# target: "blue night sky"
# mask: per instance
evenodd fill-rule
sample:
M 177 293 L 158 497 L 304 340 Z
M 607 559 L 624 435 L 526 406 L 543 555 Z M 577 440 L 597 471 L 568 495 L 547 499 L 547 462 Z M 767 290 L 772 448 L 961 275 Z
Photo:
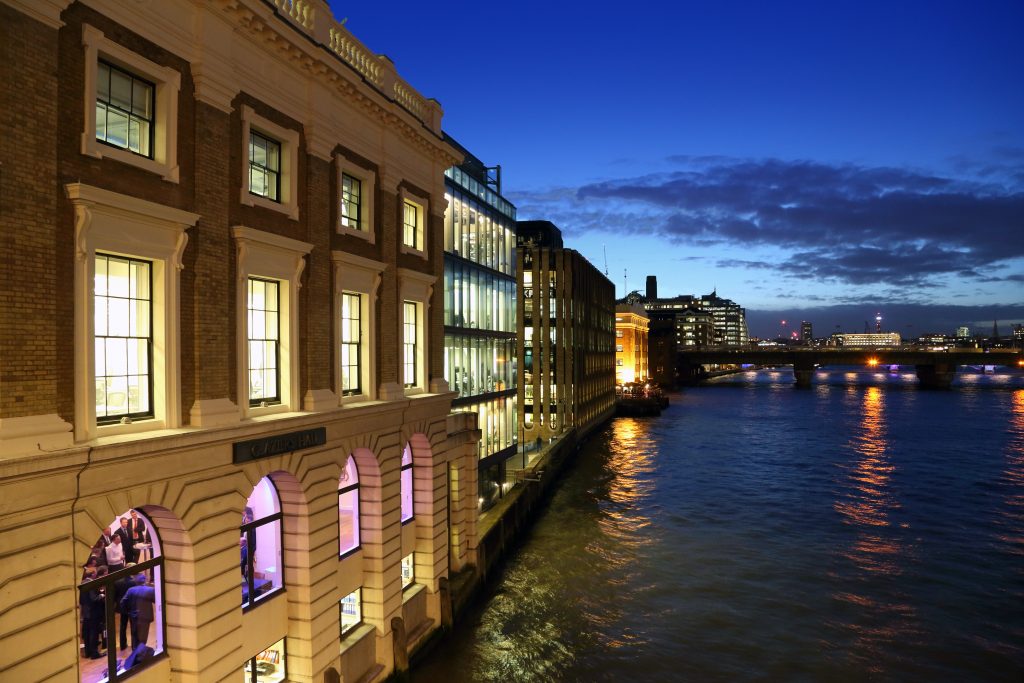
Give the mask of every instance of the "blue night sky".
M 487 164 L 503 166 L 503 193 L 517 205 L 520 219 L 550 219 L 562 229 L 566 242 L 603 270 L 605 253 L 617 294 L 643 287 L 646 274 L 658 275 L 660 295 L 718 293 L 747 307 L 752 335 L 778 334 L 781 318 L 811 320 L 819 337 L 835 330 L 857 331 L 880 310 L 889 329 L 912 335 L 968 324 L 983 332 L 1024 320 L 1024 1 L 959 2 L 544 2 L 408 4 L 397 16 L 371 4 L 333 1 L 334 15 L 372 50 L 392 57 L 401 75 L 422 94 L 442 102 L 445 130 Z

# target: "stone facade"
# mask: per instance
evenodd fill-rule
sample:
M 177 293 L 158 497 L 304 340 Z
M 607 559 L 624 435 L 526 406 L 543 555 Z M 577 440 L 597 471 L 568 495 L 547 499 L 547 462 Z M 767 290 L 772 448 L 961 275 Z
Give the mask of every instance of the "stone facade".
M 0 233 L 0 538 L 0 680 L 93 681 L 80 654 L 79 584 L 82 568 L 102 527 L 132 507 L 149 519 L 162 553 L 162 653 L 131 678 L 141 681 L 236 681 L 246 661 L 283 637 L 288 681 L 375 680 L 388 674 L 443 621 L 441 594 L 448 572 L 475 561 L 476 491 L 450 482 L 475 482 L 476 415 L 451 415 L 443 358 L 442 239 L 445 169 L 462 160 L 441 135 L 441 108 L 400 80 L 391 62 L 370 52 L 333 19 L 325 1 L 242 0 L 121 2 L 117 0 L 3 0 L 0 4 L 0 114 L 6 135 L 0 137 Z M 152 416 L 104 424 L 97 420 L 94 291 L 96 253 L 143 259 L 152 267 Z M 239 603 L 239 527 L 248 496 L 268 476 L 280 497 L 284 591 L 244 612 Z M 147 157 L 97 142 L 95 132 L 96 69 L 106 61 L 154 86 L 153 153 Z M 265 405 L 249 401 L 246 285 L 250 276 L 277 281 L 281 292 L 280 399 Z M 339 374 L 339 295 L 351 289 L 364 301 L 363 392 L 344 397 Z M 248 127 L 280 138 L 282 196 L 276 207 L 248 193 Z M 360 471 L 359 548 L 339 557 L 338 479 L 351 455 Z M 341 168 L 362 172 L 373 213 L 364 232 L 339 228 Z M 324 429 L 323 442 L 243 462 L 233 456 L 238 443 Z M 421 373 L 411 387 L 402 377 L 402 301 L 417 302 Z M 410 191 L 424 204 L 423 249 L 411 254 L 401 248 L 401 198 Z M 339 599 L 362 587 L 362 625 L 340 638 Z M 406 447 L 412 452 L 414 517 L 401 523 L 401 460 Z M 416 580 L 403 590 L 400 560 L 412 554 Z

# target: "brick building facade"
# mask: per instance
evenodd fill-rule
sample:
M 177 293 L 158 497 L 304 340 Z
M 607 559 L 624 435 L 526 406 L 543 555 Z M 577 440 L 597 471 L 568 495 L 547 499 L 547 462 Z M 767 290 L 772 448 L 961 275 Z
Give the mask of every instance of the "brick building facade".
M 82 571 L 101 532 L 136 509 L 153 537 L 146 576 L 157 593 L 152 659 L 127 673 L 139 681 L 235 681 L 242 669 L 275 666 L 290 681 L 371 680 L 391 672 L 442 620 L 442 591 L 448 572 L 474 561 L 476 510 L 476 416 L 450 414 L 451 394 L 443 377 L 443 274 L 444 169 L 462 160 L 441 134 L 441 108 L 400 79 L 390 61 L 369 51 L 335 20 L 322 0 L 121 1 L 3 0 L 0 81 L 0 198 L 3 208 L 0 292 L 0 582 L 5 586 L 0 631 L 0 679 L 25 681 L 93 681 L 128 652 L 104 655 L 99 666 L 84 658 Z M 269 490 L 280 560 L 270 561 L 265 527 L 242 525 L 256 491 Z M 341 602 L 356 594 L 358 622 L 346 625 Z M 338 501 L 355 476 L 359 485 L 354 511 Z M 352 548 L 342 540 L 345 514 L 357 524 Z M 273 596 L 257 602 L 253 589 L 266 586 Z

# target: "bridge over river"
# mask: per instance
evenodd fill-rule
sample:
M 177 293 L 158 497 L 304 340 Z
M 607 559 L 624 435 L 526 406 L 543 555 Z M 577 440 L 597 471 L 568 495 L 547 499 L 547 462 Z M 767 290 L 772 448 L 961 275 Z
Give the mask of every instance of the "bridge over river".
M 918 378 L 922 386 L 932 388 L 949 388 L 960 366 L 1001 366 L 1024 367 L 1024 351 L 1011 349 L 959 349 L 944 351 L 932 351 L 910 347 L 874 348 L 847 347 L 837 348 L 796 348 L 776 350 L 721 347 L 681 351 L 678 358 L 680 374 L 684 381 L 700 379 L 705 364 L 751 364 L 765 366 L 792 365 L 797 387 L 810 387 L 816 367 L 844 365 L 884 366 L 893 365 L 915 365 Z

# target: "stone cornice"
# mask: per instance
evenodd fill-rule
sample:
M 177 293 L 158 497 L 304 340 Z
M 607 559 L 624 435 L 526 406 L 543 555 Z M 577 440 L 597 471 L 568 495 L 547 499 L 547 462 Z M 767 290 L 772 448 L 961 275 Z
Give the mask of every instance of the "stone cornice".
M 60 18 L 61 13 L 71 4 L 71 0 L 0 0 L 5 4 L 26 15 L 54 29 L 58 29 L 65 24 Z
M 381 92 L 345 63 L 306 36 L 300 36 L 296 28 L 285 22 L 276 19 L 269 9 L 264 12 L 256 11 L 243 0 L 217 0 L 217 5 L 232 18 L 239 31 L 245 31 L 251 39 L 265 44 L 286 61 L 299 68 L 312 78 L 327 82 L 332 89 L 361 108 L 370 118 L 378 120 L 384 126 L 395 130 L 429 157 L 446 167 L 457 164 L 461 160 L 456 150 L 432 131 L 398 102 Z M 317 47 L 328 54 L 321 56 L 316 54 Z

